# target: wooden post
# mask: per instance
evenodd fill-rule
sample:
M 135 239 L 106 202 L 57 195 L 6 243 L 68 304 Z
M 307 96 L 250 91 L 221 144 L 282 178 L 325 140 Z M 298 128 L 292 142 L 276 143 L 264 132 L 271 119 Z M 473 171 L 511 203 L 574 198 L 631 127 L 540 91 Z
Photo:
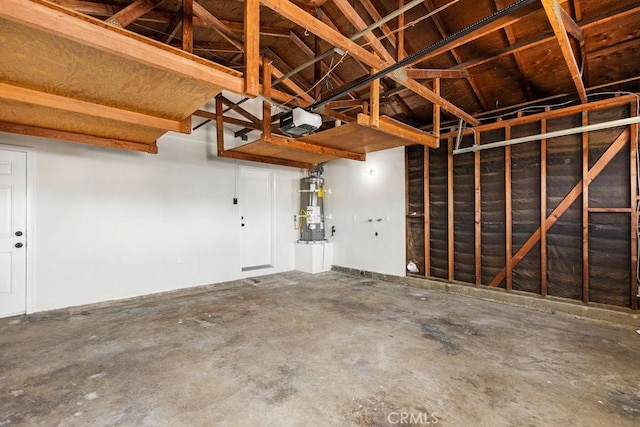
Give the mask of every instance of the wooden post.
M 370 104 L 371 102 L 370 111 L 370 123 L 372 127 L 378 127 L 380 122 L 379 120 L 380 104 L 380 79 L 376 79 L 371 81 L 370 94 Z M 375 74 L 378 70 L 374 68 L 371 70 L 371 74 Z
M 541 160 L 540 207 L 541 234 L 540 241 L 540 262 L 541 296 L 547 296 L 547 230 L 544 225 L 546 221 L 547 213 L 547 187 L 546 183 L 547 179 L 547 138 L 541 140 Z M 546 119 L 541 119 L 541 133 L 547 133 L 547 126 Z M 549 111 L 550 107 L 547 107 L 547 111 Z
M 218 156 L 225 151 L 224 142 L 224 126 L 223 107 L 223 103 L 222 94 L 215 97 L 216 113 L 215 119 L 216 121 L 216 132 L 217 148 Z
M 245 68 L 245 91 L 248 96 L 257 96 L 259 93 L 259 65 L 260 61 L 259 54 L 259 39 L 260 35 L 259 30 L 259 16 L 260 0 L 245 0 L 244 5 L 244 38 Z
M 267 141 L 271 140 L 271 103 L 267 100 L 263 101 L 262 126 L 262 140 Z M 271 99 L 271 84 L 272 66 L 270 61 L 265 56 L 263 59 L 263 93 L 267 99 Z
M 182 0 L 182 50 L 193 53 L 193 0 Z
M 455 278 L 454 253 L 454 173 L 453 165 L 454 161 L 453 154 L 453 138 L 448 138 L 447 150 L 447 218 L 448 266 L 448 280 L 452 282 Z
M 588 233 L 589 219 L 588 215 L 589 197 L 588 189 L 589 183 L 588 177 L 589 165 L 588 157 L 589 147 L 589 136 L 588 132 L 583 132 L 582 135 L 582 219 L 582 261 L 583 259 L 582 271 L 583 291 L 582 289 L 583 302 L 589 302 L 589 246 Z M 582 126 L 588 125 L 588 112 L 582 112 Z
M 398 30 L 396 46 L 396 56 L 398 62 L 403 58 L 405 34 L 403 28 L 405 24 L 404 13 L 403 13 L 398 16 Z M 404 5 L 404 0 L 398 0 L 398 9 L 402 8 Z
M 480 151 L 474 151 L 474 178 L 475 200 L 474 207 L 475 205 L 475 283 L 477 287 L 481 284 L 481 182 L 480 161 L 481 163 Z M 475 144 L 479 144 L 479 134 L 474 134 Z
M 630 146 L 630 175 L 631 229 L 630 237 L 631 261 L 631 281 L 630 285 L 631 299 L 631 307 L 634 311 L 638 309 L 638 300 L 637 293 L 638 289 L 637 274 L 637 261 L 638 217 L 637 206 L 638 202 L 637 187 L 637 162 L 638 132 L 638 124 L 631 125 Z M 640 113 L 637 109 L 637 103 L 631 103 L 631 116 L 634 117 Z
M 429 167 L 430 151 L 428 147 L 424 146 L 423 167 L 424 180 L 423 178 L 424 186 L 424 251 L 425 277 L 430 277 L 430 184 Z
M 433 132 L 434 136 L 438 139 L 438 144 L 440 137 L 441 115 L 441 107 L 437 104 L 433 104 Z M 441 79 L 437 77 L 434 81 L 434 91 L 439 97 L 441 90 Z
M 505 238 L 506 286 L 507 291 L 512 289 L 512 278 L 513 274 L 512 267 L 512 153 L 511 146 L 505 146 Z M 508 125 L 505 129 L 505 139 L 507 140 L 511 139 L 511 129 Z

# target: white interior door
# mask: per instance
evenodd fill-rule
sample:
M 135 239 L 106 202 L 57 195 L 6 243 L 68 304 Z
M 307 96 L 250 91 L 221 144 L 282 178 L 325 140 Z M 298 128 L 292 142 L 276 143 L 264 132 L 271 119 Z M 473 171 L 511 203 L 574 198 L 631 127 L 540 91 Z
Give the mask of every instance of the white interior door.
M 0 150 L 0 317 L 22 314 L 26 313 L 26 171 L 26 152 Z
M 273 172 L 259 169 L 240 167 L 239 172 L 240 240 L 240 264 L 243 271 L 272 267 L 273 263 Z

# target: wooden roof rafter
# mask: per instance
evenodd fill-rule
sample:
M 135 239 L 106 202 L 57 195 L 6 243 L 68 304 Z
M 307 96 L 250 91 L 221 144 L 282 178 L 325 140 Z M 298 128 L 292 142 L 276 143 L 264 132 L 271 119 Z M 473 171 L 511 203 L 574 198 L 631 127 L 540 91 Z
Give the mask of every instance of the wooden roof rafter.
M 320 21 L 307 14 L 303 14 L 297 7 L 287 0 L 261 0 L 262 4 L 271 8 L 296 23 L 306 28 L 370 66 L 377 69 L 381 69 L 395 62 L 392 56 L 380 45 L 378 40 L 370 37 L 371 33 L 365 34 L 365 40 L 371 41 L 373 46 L 385 59 L 380 59 L 340 33 L 336 32 Z M 389 77 L 431 102 L 440 104 L 444 110 L 472 124 L 478 124 L 475 118 L 443 98 L 437 95 L 431 90 L 412 79 L 408 78 L 404 75 L 393 73 Z M 359 31 L 364 29 L 366 25 L 362 19 L 357 13 L 351 13 L 352 6 L 342 0 L 333 0 L 336 5 L 340 4 L 343 10 L 348 12 L 347 16 Z
M 542 0 L 543 6 L 556 37 L 560 46 L 561 51 L 581 101 L 585 103 L 588 101 L 586 91 L 581 72 L 572 49 L 562 12 L 558 0 Z
M 513 56 L 517 66 L 521 80 L 527 94 L 528 99 L 532 99 L 535 97 L 532 86 L 530 81 L 527 77 L 526 69 L 526 65 L 524 60 L 519 52 L 515 52 Z M 516 44 L 516 39 L 514 31 L 511 26 L 505 26 L 503 29 L 509 46 Z M 505 5 L 505 0 L 494 0 L 494 2 L 498 8 L 504 8 L 506 4 Z
M 107 19 L 106 22 L 119 27 L 125 28 L 136 20 L 143 16 L 165 0 L 137 0 L 125 7 Z
M 468 75 L 467 81 L 481 106 L 485 111 L 489 109 L 489 104 L 473 75 Z M 441 37 L 445 38 L 449 35 L 444 23 L 440 15 L 433 15 L 431 18 Z M 455 62 L 459 64 L 463 62 L 462 58 L 453 46 L 449 51 Z M 436 9 L 432 0 L 424 0 L 424 6 L 429 13 Z

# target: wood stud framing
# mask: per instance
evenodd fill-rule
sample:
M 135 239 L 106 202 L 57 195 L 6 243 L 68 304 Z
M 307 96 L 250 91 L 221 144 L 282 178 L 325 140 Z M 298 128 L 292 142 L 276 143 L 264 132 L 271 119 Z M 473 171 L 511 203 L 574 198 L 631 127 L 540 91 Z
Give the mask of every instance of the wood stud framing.
M 511 291 L 512 287 L 513 278 L 512 255 L 512 241 L 513 237 L 512 228 L 512 146 L 506 146 L 504 151 L 505 161 L 505 241 L 505 256 L 506 278 L 506 289 Z M 511 128 L 507 126 L 505 129 L 505 139 L 511 139 Z
M 638 256 L 639 216 L 639 212 L 637 208 L 640 201 L 638 194 L 637 170 L 638 138 L 639 124 L 633 124 L 630 129 L 630 200 L 631 216 L 630 220 L 631 228 L 630 238 L 631 264 L 630 296 L 631 300 L 631 307 L 634 311 L 638 309 L 638 287 L 637 266 Z M 631 103 L 630 108 L 632 117 L 637 117 L 640 113 L 637 103 Z
M 540 199 L 540 223 L 541 225 L 545 223 L 547 216 L 547 139 L 543 138 L 540 143 L 541 145 L 541 157 L 540 162 L 541 166 Z M 540 274 L 541 286 L 540 291 L 542 296 L 546 296 L 548 291 L 547 288 L 547 227 L 540 227 L 541 233 L 540 239 L 541 243 L 540 252 Z M 540 129 L 542 134 L 547 132 L 547 119 L 541 119 Z M 549 112 L 549 108 L 547 106 L 547 112 Z
M 482 283 L 482 232 L 480 151 L 474 152 L 473 165 L 474 197 L 474 284 L 497 288 L 502 282 L 507 290 L 513 289 L 513 270 L 540 241 L 540 284 L 539 293 L 543 296 L 548 295 L 547 272 L 547 232 L 582 195 L 582 256 L 582 273 L 581 298 L 584 303 L 592 301 L 590 293 L 589 213 L 630 215 L 630 309 L 638 310 L 636 262 L 638 257 L 637 242 L 640 213 L 635 209 L 640 201 L 637 184 L 638 124 L 633 124 L 626 129 L 608 146 L 600 157 L 589 168 L 589 133 L 581 133 L 581 160 L 582 178 L 551 211 L 547 213 L 547 139 L 540 140 L 540 203 L 539 208 L 541 224 L 513 254 L 512 179 L 512 146 L 505 146 L 505 267 L 488 283 Z M 624 148 L 629 142 L 630 168 L 630 207 L 589 207 L 589 186 Z M 522 116 L 494 124 L 478 127 L 473 135 L 475 142 L 479 143 L 482 132 L 503 128 L 505 139 L 511 139 L 511 126 L 539 122 L 541 133 L 547 133 L 547 120 L 574 114 L 580 114 L 582 125 L 589 124 L 589 112 L 627 104 L 631 107 L 631 117 L 638 114 L 634 96 L 621 96 L 614 99 L 572 107 L 567 111 L 551 111 L 548 106 L 544 113 L 536 114 L 534 118 Z M 447 141 L 447 267 L 446 278 L 450 281 L 455 281 L 454 184 L 453 134 L 447 134 Z M 429 239 L 431 234 L 429 216 L 429 152 L 424 153 L 425 212 L 425 266 L 430 266 L 431 246 Z
M 588 178 L 589 166 L 589 135 L 586 131 L 581 134 L 582 146 L 582 262 L 582 294 L 583 302 L 589 302 L 589 182 Z M 582 112 L 582 125 L 585 126 L 589 124 L 589 117 L 588 112 Z

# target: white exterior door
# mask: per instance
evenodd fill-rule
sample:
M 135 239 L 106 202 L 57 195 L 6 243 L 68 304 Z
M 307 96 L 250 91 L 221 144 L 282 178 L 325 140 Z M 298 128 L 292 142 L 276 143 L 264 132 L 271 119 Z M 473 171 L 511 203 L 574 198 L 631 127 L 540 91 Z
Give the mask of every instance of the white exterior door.
M 0 150 L 0 317 L 22 314 L 26 313 L 26 156 L 26 152 Z
M 242 271 L 245 271 L 273 267 L 273 172 L 259 169 L 240 167 L 239 172 L 240 241 L 240 263 Z

